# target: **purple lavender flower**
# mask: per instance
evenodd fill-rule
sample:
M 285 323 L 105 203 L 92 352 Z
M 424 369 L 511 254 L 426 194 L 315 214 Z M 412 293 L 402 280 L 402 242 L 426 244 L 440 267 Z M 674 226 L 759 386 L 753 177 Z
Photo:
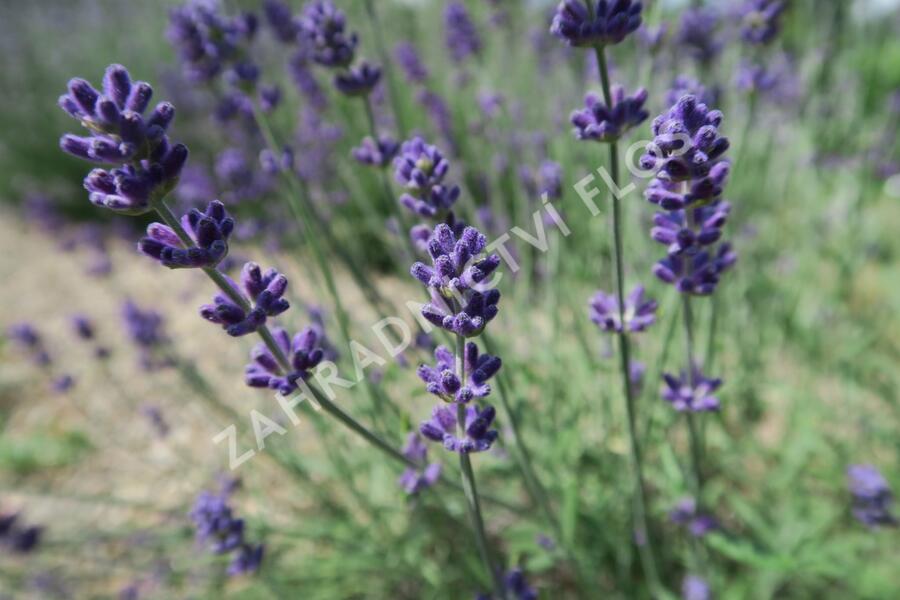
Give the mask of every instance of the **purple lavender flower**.
M 538 594 L 535 590 L 528 585 L 524 575 L 524 571 L 520 568 L 516 567 L 507 572 L 504 576 L 503 583 L 507 597 L 516 600 L 537 600 Z M 490 594 L 481 594 L 476 597 L 476 600 L 492 600 L 495 598 Z
M 679 256 L 683 254 L 694 254 L 702 249 L 715 243 L 721 238 L 722 228 L 725 224 L 730 211 L 731 205 L 726 201 L 719 201 L 712 204 L 693 209 L 695 222 L 693 228 L 685 220 L 685 211 L 678 210 L 665 213 L 657 213 L 654 217 L 654 226 L 651 230 L 651 237 L 656 241 L 667 246 L 668 256 Z
M 71 316 L 71 324 L 77 336 L 81 339 L 87 341 L 93 340 L 95 336 L 95 332 L 94 325 L 87 316 L 79 314 Z
M 428 71 L 422 62 L 419 53 L 413 44 L 407 41 L 397 43 L 394 49 L 394 56 L 409 83 L 416 84 L 424 84 L 427 80 L 429 76 Z
M 299 18 L 294 16 L 290 7 L 287 3 L 281 0 L 264 0 L 263 5 L 263 11 L 266 21 L 277 39 L 284 44 L 292 44 L 297 42 L 297 37 L 300 31 L 300 25 Z
M 643 286 L 636 286 L 625 300 L 624 320 L 626 330 L 632 332 L 642 332 L 655 322 L 655 315 L 657 308 L 657 301 L 645 298 Z M 609 332 L 621 332 L 623 328 L 619 315 L 619 304 L 615 295 L 597 291 L 590 303 L 590 316 L 592 321 L 599 326 L 602 331 Z
M 347 67 L 353 60 L 358 40 L 356 33 L 345 34 L 346 20 L 344 13 L 335 7 L 331 0 L 316 0 L 306 5 L 299 21 L 301 38 L 307 43 L 312 60 L 318 64 L 327 67 Z
M 420 365 L 416 374 L 427 384 L 427 390 L 447 403 L 466 403 L 475 398 L 484 398 L 492 391 L 487 381 L 498 372 L 502 364 L 500 358 L 487 354 L 480 354 L 476 344 L 469 342 L 465 345 L 464 356 L 464 365 L 467 376 L 466 382 L 461 382 L 459 377 L 455 374 L 455 356 L 446 346 L 438 346 L 434 352 L 436 366 Z
M 386 135 L 381 135 L 377 142 L 370 136 L 365 137 L 359 146 L 352 149 L 352 156 L 360 163 L 377 167 L 385 167 L 390 165 L 399 150 L 400 146 L 394 139 Z
M 650 116 L 643 106 L 648 96 L 647 90 L 640 88 L 631 97 L 626 97 L 624 88 L 615 84 L 612 89 L 612 108 L 606 106 L 605 102 L 596 94 L 588 93 L 585 97 L 585 109 L 578 110 L 573 112 L 570 119 L 575 128 L 574 133 L 579 140 L 593 140 L 601 142 L 612 142 L 623 136 L 627 131 L 643 122 Z
M 20 346 L 24 351 L 28 353 L 29 358 L 39 367 L 45 367 L 51 364 L 51 359 L 49 354 L 46 349 L 42 338 L 35 327 L 29 323 L 19 323 L 9 327 L 7 334 L 9 338 Z
M 654 28 L 645 24 L 640 27 L 637 32 L 637 38 L 641 45 L 651 53 L 657 53 L 662 49 L 667 37 L 669 29 L 667 23 L 663 23 Z
M 569 46 L 603 46 L 621 43 L 629 34 L 640 28 L 642 3 L 629 0 L 597 0 L 593 4 L 588 0 L 588 6 L 581 0 L 562 0 L 558 6 L 551 25 L 550 33 L 564 40 Z
M 209 203 L 205 212 L 193 209 L 181 218 L 181 224 L 195 245 L 187 247 L 170 226 L 159 223 L 151 223 L 147 229 L 147 237 L 141 239 L 138 244 L 138 250 L 169 268 L 207 268 L 216 266 L 228 253 L 228 240 L 234 228 L 234 222 L 221 202 L 214 200 Z
M 563 196 L 562 169 L 560 164 L 554 161 L 545 160 L 539 165 L 537 176 L 537 190 L 540 195 L 546 193 L 549 198 L 554 199 L 559 199 Z
M 227 573 L 232 576 L 252 573 L 259 569 L 263 555 L 263 545 L 253 546 L 245 541 L 244 535 L 245 525 L 243 519 L 236 518 L 228 502 L 228 489 L 218 494 L 202 491 L 198 496 L 189 515 L 194 522 L 198 541 L 207 544 L 213 553 L 218 554 L 234 553 Z
M 704 86 L 696 79 L 687 75 L 680 75 L 675 78 L 670 88 L 666 93 L 664 102 L 668 105 L 675 105 L 684 95 L 691 95 L 697 97 L 700 102 L 709 106 L 716 104 L 718 100 L 718 93 L 714 90 L 708 89 Z
M 140 407 L 140 412 L 150 423 L 159 438 L 163 438 L 167 437 L 170 431 L 169 425 L 158 406 L 150 404 L 145 404 Z
M 460 188 L 455 185 L 445 185 L 443 181 L 450 165 L 436 146 L 426 144 L 422 137 L 416 137 L 403 143 L 399 154 L 394 160 L 395 180 L 406 188 L 407 192 L 400 197 L 401 204 L 412 212 L 423 217 L 432 218 L 449 210 L 460 195 Z
M 347 96 L 366 96 L 373 90 L 380 80 L 381 75 L 381 71 L 380 67 L 372 65 L 364 61 L 357 66 L 352 67 L 343 72 L 336 75 L 334 79 L 335 87 L 343 94 Z
M 148 117 L 143 117 L 152 96 L 152 89 L 146 82 L 132 82 L 126 68 L 114 64 L 107 68 L 101 93 L 83 79 L 70 79 L 68 93 L 59 98 L 60 107 L 84 125 L 92 134 L 86 138 L 66 133 L 60 141 L 61 148 L 68 153 L 93 162 L 121 165 L 113 170 L 95 169 L 83 180 L 93 204 L 126 214 L 141 214 L 150 210 L 150 200 L 163 196 L 173 189 L 187 158 L 187 148 L 182 144 L 172 145 L 164 133 L 174 117 L 174 107 L 168 102 L 159 103 Z
M 897 521 L 891 513 L 892 493 L 886 480 L 874 466 L 865 464 L 851 465 L 847 470 L 848 485 L 853 498 L 852 515 L 862 523 L 873 529 L 883 526 L 896 526 Z
M 247 311 L 223 292 L 216 293 L 212 304 L 207 304 L 200 307 L 200 314 L 204 319 L 222 326 L 229 335 L 237 337 L 256 332 L 266 321 L 268 317 L 274 317 L 286 311 L 290 305 L 283 297 L 288 284 L 287 278 L 274 269 L 270 269 L 262 273 L 259 265 L 253 262 L 247 262 L 242 269 L 240 289 L 232 280 L 228 280 L 235 294 L 244 295 L 251 300 L 251 307 Z
M 460 336 L 471 337 L 479 335 L 489 321 L 496 317 L 500 292 L 496 288 L 483 291 L 478 289 L 500 264 L 500 257 L 494 254 L 478 259 L 486 245 L 486 237 L 473 227 L 466 227 L 458 239 L 448 224 L 439 224 L 435 228 L 432 236 L 428 243 L 428 248 L 433 264 L 432 268 L 418 261 L 411 267 L 411 274 L 430 289 L 432 300 L 422 308 L 422 315 L 431 322 Z
M 224 16 L 217 2 L 202 0 L 190 0 L 185 5 L 172 9 L 169 14 L 169 26 L 166 33 L 181 61 L 186 75 L 193 82 L 208 82 L 227 70 L 234 80 L 251 82 L 255 80 L 256 66 L 245 62 L 246 48 L 255 35 L 257 28 L 257 18 L 248 12 L 231 17 Z
M 278 106 L 281 100 L 281 89 L 276 85 L 261 85 L 259 89 L 259 101 L 260 109 L 265 113 L 270 113 Z
M 52 381 L 51 387 L 54 392 L 60 394 L 64 394 L 71 390 L 75 385 L 76 382 L 74 377 L 70 374 L 62 374 Z
M 717 11 L 711 8 L 700 7 L 686 10 L 683 14 L 679 31 L 677 37 L 677 42 L 684 47 L 693 58 L 702 64 L 709 64 L 716 58 L 722 48 L 723 44 L 717 37 L 717 31 L 719 24 L 719 16 Z
M 190 513 L 190 517 L 194 522 L 198 541 L 209 544 L 210 550 L 217 554 L 227 553 L 237 548 L 243 543 L 244 521 L 233 516 L 232 510 L 228 503 L 228 497 L 224 494 L 214 494 L 204 490 L 198 496 Z
M 714 530 L 718 529 L 718 523 L 714 516 L 698 512 L 696 503 L 693 498 L 688 497 L 680 500 L 675 507 L 670 513 L 670 520 L 674 523 L 686 528 L 692 536 L 699 538 Z
M 288 65 L 288 70 L 292 80 L 296 88 L 311 107 L 320 112 L 324 111 L 328 103 L 328 99 L 326 95 L 311 69 L 310 60 L 302 50 L 294 54 L 291 58 Z
M 682 596 L 683 600 L 712 600 L 712 593 L 706 581 L 698 576 L 690 574 L 685 576 L 682 585 Z
M 164 330 L 164 323 L 162 315 L 155 311 L 141 308 L 129 299 L 123 306 L 122 313 L 123 319 L 128 336 L 137 347 L 140 353 L 140 363 L 143 368 L 150 371 L 171 365 L 171 361 L 163 355 L 169 340 Z
M 413 495 L 435 484 L 440 477 L 442 467 L 440 463 L 431 463 L 421 470 L 411 467 L 406 468 L 398 481 L 399 484 L 407 494 Z M 427 447 L 417 432 L 410 432 L 407 437 L 407 441 L 402 453 L 405 457 L 422 465 L 426 464 L 427 454 Z
M 261 565 L 264 554 L 264 544 L 255 545 L 243 544 L 237 549 L 229 566 L 226 572 L 231 576 L 235 576 L 252 574 L 258 571 Z
M 677 411 L 704 412 L 717 411 L 719 407 L 719 399 L 713 395 L 722 384 L 722 380 L 706 378 L 695 365 L 691 374 L 682 373 L 678 378 L 666 372 L 663 376 L 665 385 L 662 391 L 662 398 L 671 404 Z
M 245 368 L 245 382 L 248 386 L 275 389 L 285 396 L 297 389 L 296 380 L 305 380 L 311 375 L 310 371 L 318 365 L 323 358 L 323 350 L 319 344 L 319 337 L 315 328 L 308 327 L 291 338 L 283 328 L 273 329 L 272 334 L 278 346 L 290 362 L 291 371 L 286 373 L 267 346 L 263 343 L 256 344 L 251 353 L 252 362 Z
M 721 198 L 731 165 L 723 158 L 730 142 L 718 133 L 723 116 L 720 111 L 710 110 L 695 97 L 689 95 L 681 98 L 674 106 L 653 121 L 654 140 L 641 159 L 641 166 L 656 173 L 645 192 L 645 198 L 667 212 L 656 213 L 651 234 L 654 239 L 667 246 L 668 256 L 655 265 L 654 272 L 661 280 L 674 285 L 682 293 L 708 295 L 714 291 L 722 274 L 734 264 L 736 257 L 729 244 L 721 244 L 717 249 L 713 247 L 719 240 L 731 206 Z
M 741 36 L 744 41 L 753 45 L 765 45 L 772 41 L 777 35 L 780 30 L 780 18 L 786 6 L 784 0 L 746 0 L 739 10 L 739 16 L 741 23 Z
M 485 451 L 489 449 L 498 436 L 498 431 L 490 429 L 495 417 L 495 410 L 490 404 L 480 411 L 475 405 L 469 405 L 465 407 L 465 419 L 462 429 L 462 438 L 457 430 L 457 414 L 456 407 L 439 405 L 433 409 L 431 418 L 420 425 L 420 433 L 430 440 L 443 443 L 444 447 L 449 451 L 465 454 Z
M 462 63 L 469 57 L 479 55 L 482 48 L 482 43 L 476 27 L 464 4 L 457 0 L 451 0 L 446 6 L 444 13 L 445 43 L 453 62 Z

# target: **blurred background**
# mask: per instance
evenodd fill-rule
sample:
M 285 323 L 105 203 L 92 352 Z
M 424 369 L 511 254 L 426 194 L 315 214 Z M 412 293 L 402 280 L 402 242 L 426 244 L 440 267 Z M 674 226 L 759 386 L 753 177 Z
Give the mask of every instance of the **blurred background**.
M 242 374 L 253 339 L 231 338 L 196 315 L 215 292 L 199 270 L 165 270 L 134 248 L 151 216 L 125 217 L 91 204 L 81 183 L 91 166 L 59 150 L 59 137 L 82 128 L 56 105 L 72 76 L 99 84 L 106 65 L 119 62 L 177 108 L 168 136 L 189 146 L 190 157 L 169 203 L 178 215 L 218 197 L 238 223 L 221 270 L 235 277 L 248 259 L 287 274 L 292 310 L 279 319 L 291 332 L 313 324 L 324 334 L 341 369 L 354 369 L 341 343 L 338 296 L 353 338 L 377 349 L 371 326 L 387 311 L 415 324 L 404 303 L 422 298 L 410 271 L 400 187 L 391 172 L 356 162 L 351 152 L 373 127 L 362 103 L 334 91 L 330 75 L 287 39 L 257 0 L 204 3 L 225 16 L 253 12 L 259 21 L 238 49 L 259 68 L 258 88 L 279 90 L 266 113 L 267 133 L 224 77 L 198 82 L 172 44 L 170 17 L 178 2 L 68 1 L 0 2 L 0 327 L 0 598 L 471 598 L 486 588 L 458 492 L 408 495 L 396 484 L 402 471 L 331 420 L 311 411 L 240 470 L 229 471 L 227 449 L 211 439 L 228 424 L 237 423 L 241 449 L 254 447 L 250 409 L 274 416 L 271 393 L 245 388 Z M 698 346 L 710 371 L 724 379 L 720 411 L 703 422 L 707 482 L 704 501 L 720 526 L 702 541 L 669 517 L 690 490 L 684 421 L 659 396 L 661 372 L 677 372 L 683 361 L 678 294 L 650 274 L 662 251 L 649 237 L 654 208 L 642 198 L 645 180 L 623 201 L 627 277 L 660 303 L 656 324 L 634 344 L 643 372 L 637 405 L 662 597 L 686 595 L 681 582 L 702 563 L 703 578 L 719 598 L 894 598 L 900 593 L 897 530 L 855 520 L 846 470 L 867 463 L 897 488 L 900 369 L 900 8 L 896 1 L 788 1 L 775 39 L 761 46 L 742 41 L 740 2 L 645 2 L 643 28 L 609 51 L 611 78 L 629 90 L 647 87 L 649 119 L 629 133 L 623 145 L 651 139 L 650 121 L 688 91 L 725 113 L 720 132 L 731 140 L 731 176 L 725 195 L 734 207 L 726 231 L 740 258 L 713 298 L 697 302 Z M 447 179 L 463 187 L 456 214 L 494 239 L 515 226 L 532 233 L 545 191 L 572 231 L 568 236 L 549 224 L 547 253 L 513 237 L 509 248 L 523 268 L 502 281 L 502 311 L 492 324 L 491 351 L 503 358 L 501 442 L 477 461 L 480 490 L 499 501 L 484 506 L 490 536 L 509 567 L 520 566 L 540 598 L 650 598 L 639 564 L 630 517 L 627 432 L 613 341 L 587 318 L 590 294 L 613 285 L 607 205 L 591 219 L 573 186 L 608 160 L 605 147 L 575 140 L 568 117 L 600 83 L 594 54 L 569 47 L 548 33 L 555 2 L 496 0 L 463 1 L 477 44 L 458 53 L 446 2 L 435 0 L 335 0 L 359 38 L 357 54 L 385 67 L 371 100 L 374 128 L 400 142 L 416 132 L 441 149 L 451 165 Z M 414 371 L 431 353 L 425 342 L 367 373 L 367 384 L 339 394 L 340 405 L 397 447 L 433 405 Z M 227 560 L 198 540 L 190 512 L 203 489 L 226 498 L 244 521 L 245 537 L 266 547 L 261 564 L 236 577 Z M 293 192 L 267 163 L 265 149 L 293 148 L 295 172 L 320 220 L 299 226 L 285 197 Z M 520 472 L 521 448 L 511 442 L 509 417 L 514 418 L 558 528 L 548 525 Z M 426 71 L 416 74 L 401 58 L 412 48 Z M 431 446 L 429 459 L 450 462 L 439 445 Z M 300 15 L 304 2 L 288 0 L 291 14 Z

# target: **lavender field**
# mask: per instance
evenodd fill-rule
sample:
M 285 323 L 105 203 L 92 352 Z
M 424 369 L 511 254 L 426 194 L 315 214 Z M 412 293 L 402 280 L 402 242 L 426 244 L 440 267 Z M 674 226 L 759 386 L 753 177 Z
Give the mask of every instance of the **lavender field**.
M 493 599 L 888 599 L 900 597 L 900 543 L 893 494 L 900 480 L 900 8 L 894 1 L 748 0 L 200 0 L 147 2 L 43 0 L 0 4 L 0 458 L 0 599 Z

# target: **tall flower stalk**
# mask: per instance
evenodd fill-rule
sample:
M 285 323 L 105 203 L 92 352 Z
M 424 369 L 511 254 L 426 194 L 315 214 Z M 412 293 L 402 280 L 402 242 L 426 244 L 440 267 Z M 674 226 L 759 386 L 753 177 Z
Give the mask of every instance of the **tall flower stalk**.
M 300 380 L 305 380 L 322 356 L 317 337 L 305 329 L 291 341 L 283 330 L 270 330 L 265 319 L 288 309 L 280 300 L 287 282 L 276 273 L 259 274 L 258 267 L 249 262 L 242 280 L 244 291 L 219 270 L 217 265 L 228 254 L 228 239 L 235 225 L 221 203 L 213 201 L 204 213 L 192 211 L 179 220 L 164 200 L 176 184 L 188 153 L 184 144 L 171 144 L 165 132 L 174 117 L 174 106 L 161 102 L 146 121 L 142 116 L 152 95 L 152 88 L 144 82 L 132 82 L 127 70 L 120 65 L 111 65 L 106 71 L 102 93 L 81 78 L 69 82 L 69 91 L 59 99 L 60 106 L 89 129 L 89 137 L 65 134 L 60 141 L 62 150 L 89 161 L 117 165 L 113 170 L 93 169 L 83 182 L 92 203 L 125 215 L 137 215 L 155 212 L 163 222 L 150 224 L 147 235 L 139 244 L 139 251 L 170 268 L 193 268 L 202 270 L 221 292 L 214 305 L 202 307 L 201 316 L 220 325 L 232 336 L 257 334 L 263 342 L 252 353 L 253 362 L 247 370 L 247 384 L 253 386 L 263 385 L 286 394 L 296 389 Z M 424 466 L 409 458 L 337 406 L 313 385 L 305 384 L 320 406 L 343 425 L 389 457 L 405 466 L 420 468 Z
M 644 121 L 649 115 L 642 107 L 648 95 L 644 89 L 627 98 L 623 89 L 611 85 L 607 66 L 606 47 L 621 42 L 641 25 L 641 2 L 582 2 L 578 0 L 564 0 L 559 4 L 550 31 L 571 46 L 593 48 L 597 59 L 602 89 L 602 100 L 590 94 L 585 99 L 586 108 L 572 114 L 572 121 L 577 139 L 607 143 L 609 150 L 609 172 L 611 180 L 618 190 L 619 178 L 619 162 L 618 141 L 628 130 Z M 633 503 L 634 532 L 644 573 L 654 589 L 659 585 L 654 551 L 647 520 L 647 504 L 642 452 L 637 429 L 636 394 L 631 375 L 632 364 L 629 319 L 626 302 L 624 263 L 623 221 L 620 199 L 614 192 L 611 199 L 612 211 L 611 223 L 613 242 L 612 252 L 615 275 L 615 296 L 610 308 L 618 325 L 607 329 L 617 336 L 619 363 L 627 418 L 630 459 L 634 481 Z
M 480 353 L 475 342 L 465 340 L 479 336 L 498 311 L 499 291 L 488 287 L 488 279 L 501 263 L 498 255 L 481 256 L 486 247 L 486 237 L 473 227 L 466 227 L 458 237 L 448 224 L 438 224 L 427 242 L 432 267 L 417 261 L 411 268 L 411 274 L 428 289 L 432 300 L 422 308 L 422 315 L 430 322 L 452 334 L 455 342 L 454 352 L 442 346 L 435 351 L 435 366 L 421 365 L 418 374 L 426 383 L 426 389 L 443 402 L 433 409 L 431 419 L 421 424 L 420 431 L 427 439 L 442 443 L 446 450 L 458 453 L 467 507 L 479 552 L 499 598 L 506 598 L 506 589 L 489 547 L 470 454 L 489 450 L 499 433 L 491 428 L 496 411 L 489 403 L 479 407 L 477 402 L 490 394 L 489 379 L 499 371 L 502 363 L 498 357 Z

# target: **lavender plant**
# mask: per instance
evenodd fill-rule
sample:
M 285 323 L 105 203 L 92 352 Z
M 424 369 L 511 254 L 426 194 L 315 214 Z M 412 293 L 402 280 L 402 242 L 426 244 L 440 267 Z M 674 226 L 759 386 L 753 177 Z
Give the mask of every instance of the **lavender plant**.
M 640 89 L 631 97 L 627 97 L 622 87 L 611 87 L 608 70 L 606 48 L 619 43 L 640 27 L 642 4 L 628 0 L 609 2 L 603 0 L 585 5 L 579 0 L 565 0 L 560 3 L 554 16 L 550 31 L 571 46 L 594 48 L 602 85 L 603 101 L 591 94 L 586 98 L 586 110 L 573 112 L 571 119 L 578 139 L 606 143 L 609 149 L 609 172 L 613 183 L 618 187 L 619 179 L 618 139 L 629 129 L 638 125 L 650 115 L 642 108 L 648 93 Z M 624 325 L 633 318 L 626 316 L 625 278 L 623 248 L 623 222 L 619 196 L 614 193 L 611 199 L 612 215 L 613 260 L 615 267 L 615 300 L 611 303 L 602 291 L 595 298 L 592 317 L 608 330 L 617 333 L 620 371 L 628 422 L 630 458 L 634 477 L 633 508 L 634 532 L 645 575 L 653 587 L 659 585 L 654 551 L 647 519 L 647 501 L 635 407 L 636 396 L 631 376 L 632 363 L 629 333 L 633 327 Z M 617 320 L 604 317 L 603 312 L 614 307 L 617 313 Z M 655 306 L 651 304 L 642 308 L 644 313 L 651 312 Z M 638 298 L 631 298 L 633 305 Z

